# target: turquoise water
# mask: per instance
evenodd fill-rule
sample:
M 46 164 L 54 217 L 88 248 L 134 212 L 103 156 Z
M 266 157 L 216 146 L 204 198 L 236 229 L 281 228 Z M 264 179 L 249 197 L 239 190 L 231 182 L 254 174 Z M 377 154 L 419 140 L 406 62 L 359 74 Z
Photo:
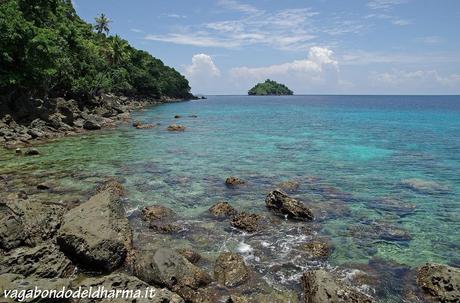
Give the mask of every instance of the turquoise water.
M 198 224 L 200 230 L 205 230 L 210 243 L 202 244 L 204 248 L 218 250 L 224 247 L 240 250 L 254 266 L 272 280 L 287 285 L 296 280 L 303 269 L 319 264 L 302 258 L 298 259 L 289 251 L 312 237 L 298 231 L 305 223 L 282 223 L 269 233 L 257 235 L 239 234 L 222 221 L 218 228 L 206 217 L 207 208 L 218 200 L 226 200 L 239 209 L 269 215 L 264 207 L 264 199 L 268 191 L 284 180 L 297 180 L 301 186 L 291 194 L 310 205 L 317 216 L 314 236 L 329 240 L 335 249 L 327 261 L 328 266 L 350 267 L 359 264 L 371 267 L 375 263 L 411 269 L 426 262 L 437 262 L 460 266 L 460 130 L 460 96 L 304 96 L 278 97 L 212 96 L 206 100 L 163 105 L 134 113 L 134 119 L 161 125 L 152 129 L 138 130 L 128 126 L 83 137 L 69 138 L 39 147 L 43 155 L 35 158 L 17 157 L 10 152 L 1 151 L 2 166 L 0 173 L 35 174 L 61 172 L 56 181 L 64 191 L 90 189 L 101 176 L 122 176 L 129 193 L 129 208 L 158 203 L 171 207 L 191 224 Z M 247 185 L 236 189 L 227 188 L 223 182 L 230 174 L 247 180 Z M 172 122 L 187 126 L 186 132 L 173 133 L 164 130 Z M 294 262 L 291 270 L 275 272 L 273 264 Z M 197 244 L 204 242 L 184 234 L 180 240 Z M 376 291 L 383 298 L 394 296 L 394 290 Z M 174 115 L 183 115 L 182 119 L 174 119 Z

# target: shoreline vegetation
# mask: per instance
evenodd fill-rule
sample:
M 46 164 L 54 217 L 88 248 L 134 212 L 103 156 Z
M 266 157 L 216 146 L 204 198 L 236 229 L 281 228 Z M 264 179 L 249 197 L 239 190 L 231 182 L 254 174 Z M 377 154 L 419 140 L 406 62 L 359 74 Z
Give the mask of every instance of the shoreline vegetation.
M 128 215 L 124 207 L 131 194 L 122 185 L 122 177 L 99 180 L 97 186 L 89 192 L 78 193 L 78 200 L 61 200 L 61 190 L 53 191 L 53 182 L 59 175 L 27 175 L 27 184 L 19 188 L 16 174 L 0 175 L 0 291 L 13 289 L 31 291 L 37 286 L 41 289 L 88 289 L 103 286 L 109 290 L 140 289 L 155 288 L 155 299 L 140 299 L 135 302 L 179 303 L 184 302 L 268 303 L 377 302 L 369 286 L 379 282 L 363 271 L 346 280 L 338 270 L 311 268 L 299 276 L 297 289 L 288 289 L 267 283 L 257 268 L 252 268 L 239 253 L 224 251 L 213 257 L 193 247 L 168 247 L 169 236 L 177 235 L 184 224 L 180 214 L 160 204 L 150 205 Z M 70 1 L 46 0 L 35 6 L 33 1 L 6 0 L 0 4 L 0 29 L 0 45 L 6 51 L 1 58 L 1 80 L 0 142 L 9 148 L 28 146 L 37 142 L 131 122 L 140 132 L 157 126 L 130 120 L 130 111 L 140 110 L 146 106 L 194 98 L 185 78 L 146 53 L 128 47 L 130 56 L 120 56 L 117 37 L 107 37 L 109 20 L 103 15 L 99 15 L 95 29 L 77 17 Z M 269 227 L 274 229 L 283 219 L 290 224 L 305 224 L 305 234 L 317 234 L 318 228 L 306 224 L 315 223 L 315 212 L 288 193 L 300 185 L 294 181 L 287 181 L 282 184 L 274 184 L 258 214 L 236 210 L 228 201 L 215 202 L 206 215 L 209 220 L 234 228 L 236 232 L 255 234 Z M 418 284 L 419 288 L 407 290 L 405 294 L 408 301 L 426 295 L 427 301 L 458 302 L 460 294 L 460 270 L 446 265 L 426 264 L 409 275 L 413 280 L 407 284 Z M 326 260 L 333 248 L 325 241 L 315 237 L 304 244 L 305 258 L 317 263 Z M 221 182 L 231 190 L 246 185 L 246 180 L 231 176 Z M 17 153 L 40 158 L 39 149 L 29 148 L 24 152 L 18 148 Z M 156 240 L 144 247 L 139 241 L 141 232 Z M 186 130 L 184 125 L 172 124 L 167 130 L 181 132 Z M 72 299 L 68 302 L 98 302 L 103 300 Z M 103 55 L 108 43 L 114 43 L 109 56 Z M 129 77 L 139 73 L 142 84 Z M 88 53 L 94 55 L 88 61 L 82 56 Z M 31 53 L 21 58 L 23 49 Z M 38 302 L 31 298 L 28 302 Z

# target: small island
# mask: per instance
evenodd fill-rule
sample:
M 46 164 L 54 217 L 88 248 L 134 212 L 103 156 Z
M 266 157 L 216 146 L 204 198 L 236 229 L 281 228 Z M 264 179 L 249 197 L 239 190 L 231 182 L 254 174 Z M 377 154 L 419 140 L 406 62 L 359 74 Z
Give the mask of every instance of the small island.
M 248 95 L 293 95 L 293 91 L 289 89 L 286 85 L 278 83 L 275 81 L 268 79 L 263 83 L 259 83 L 252 88 L 248 91 Z

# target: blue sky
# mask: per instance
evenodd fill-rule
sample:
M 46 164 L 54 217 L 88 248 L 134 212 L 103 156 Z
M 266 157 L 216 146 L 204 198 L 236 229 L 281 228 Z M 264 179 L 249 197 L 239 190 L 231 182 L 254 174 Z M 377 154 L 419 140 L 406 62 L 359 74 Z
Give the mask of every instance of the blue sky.
M 252 1 L 222 0 L 211 1 L 147 0 L 115 1 L 99 0 L 73 0 L 80 17 L 93 24 L 95 15 L 104 12 L 111 20 L 111 34 L 119 34 L 136 47 L 147 51 L 174 67 L 189 79 L 194 93 L 211 94 L 245 94 L 251 86 L 267 78 L 285 83 L 298 94 L 460 94 L 460 0 L 454 0 L 282 0 L 266 0 Z

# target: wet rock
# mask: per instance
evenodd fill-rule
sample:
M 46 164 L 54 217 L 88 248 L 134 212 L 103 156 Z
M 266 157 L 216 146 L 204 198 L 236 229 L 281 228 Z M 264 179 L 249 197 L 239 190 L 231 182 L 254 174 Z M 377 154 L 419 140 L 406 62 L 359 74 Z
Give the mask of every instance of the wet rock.
M 26 236 L 24 229 L 22 217 L 18 210 L 14 209 L 5 203 L 0 203 L 0 248 L 7 250 L 9 250 L 17 247 L 24 243 Z
M 16 148 L 15 153 L 18 154 L 22 154 L 22 150 L 20 148 Z
M 108 177 L 103 183 L 99 184 L 96 188 L 96 193 L 105 192 L 103 191 L 108 191 L 120 197 L 124 197 L 126 194 L 126 192 L 123 186 L 120 182 L 124 181 L 123 180 L 112 177 Z
M 83 124 L 83 128 L 87 130 L 97 130 L 101 129 L 101 125 L 93 118 L 88 118 L 90 119 L 85 120 Z
M 31 156 L 38 155 L 41 153 L 35 148 L 32 148 L 25 151 L 27 152 L 23 153 L 27 156 Z
M 237 211 L 227 202 L 218 202 L 211 207 L 210 206 L 209 211 L 213 216 L 222 218 L 226 217 L 230 217 L 236 215 Z
M 142 220 L 149 222 L 149 227 L 154 230 L 161 233 L 171 233 L 180 230 L 180 226 L 176 223 L 177 221 L 177 216 L 175 212 L 168 208 L 164 206 L 160 205 L 151 205 L 153 206 L 148 206 L 142 209 Z
M 314 258 L 323 259 L 327 258 L 330 254 L 332 249 L 329 243 L 315 240 L 302 245 L 301 245 L 300 249 L 305 251 L 309 254 Z
M 303 289 L 304 301 L 306 303 L 336 303 L 340 302 L 347 303 L 371 303 L 375 302 L 370 296 L 363 294 L 339 281 L 331 274 L 322 269 L 305 272 L 303 275 L 301 281 Z
M 428 294 L 441 302 L 460 302 L 460 269 L 457 268 L 439 264 L 426 264 L 418 269 L 417 278 L 417 284 Z
M 226 185 L 233 186 L 245 184 L 245 181 L 239 178 L 232 176 L 231 176 L 227 178 L 225 182 Z
M 155 127 L 155 125 L 151 124 L 145 124 L 139 121 L 135 121 L 133 124 L 133 128 L 134 127 L 137 129 L 149 129 Z
M 235 253 L 225 252 L 220 255 L 217 259 L 214 269 L 214 277 L 217 282 L 223 286 L 230 287 L 235 287 L 242 284 L 248 280 L 250 272 L 244 261 L 243 257 Z
M 48 184 L 44 183 L 40 183 L 42 184 L 39 184 L 35 187 L 39 190 L 50 190 L 51 188 Z
M 387 241 L 410 241 L 412 238 L 408 231 L 402 228 L 392 224 L 385 222 L 374 221 L 370 221 L 362 224 L 358 224 L 349 226 L 348 230 L 352 236 L 358 239 L 379 239 Z
M 300 184 L 298 181 L 294 180 L 288 180 L 282 182 L 277 185 L 277 188 L 283 191 L 293 192 L 299 189 Z
M 41 278 L 65 278 L 70 276 L 74 269 L 74 267 L 69 259 L 55 246 L 49 243 L 45 243 L 34 247 L 21 247 L 5 255 L 0 264 L 0 274 L 10 273 L 19 274 L 25 276 L 31 276 Z
M 134 302 L 139 303 L 183 303 L 184 301 L 181 297 L 166 289 L 162 289 L 154 287 L 142 281 L 135 277 L 122 273 L 117 273 L 106 276 L 93 278 L 87 278 L 77 283 L 72 284 L 72 289 L 78 289 L 80 286 L 82 290 L 97 289 L 102 286 L 106 291 L 117 290 L 127 290 L 136 292 L 137 290 L 141 295 L 141 297 L 136 299 L 120 298 L 115 301 L 119 303 L 130 303 Z M 107 302 L 102 299 L 98 300 L 88 299 L 85 298 L 78 301 L 80 303 Z M 142 297 L 146 294 L 147 289 L 151 291 L 152 297 L 146 298 Z
M 174 118 L 177 119 L 182 118 L 182 116 L 180 115 L 175 115 Z
M 63 219 L 62 227 L 60 228 L 57 240 L 61 250 L 75 262 L 85 267 L 96 270 L 110 271 L 120 266 L 124 261 L 131 244 L 132 238 L 130 227 L 124 211 L 120 195 L 117 194 L 117 189 L 106 189 L 93 196 L 86 202 L 66 213 Z
M 283 192 L 278 190 L 274 190 L 268 194 L 265 200 L 266 206 L 268 209 L 279 215 L 285 215 L 289 218 L 299 220 L 313 220 L 314 218 L 313 213 L 307 207 L 297 200 L 288 196 L 287 194 Z
M 416 209 L 416 204 L 406 203 L 405 202 L 397 199 L 388 198 L 384 198 L 379 200 L 373 201 L 368 205 L 373 208 L 378 210 L 397 214 L 398 216 L 403 217 L 415 213 Z
M 201 258 L 201 255 L 197 252 L 194 250 L 190 248 L 181 248 L 183 249 L 178 249 L 177 252 L 184 257 L 190 262 L 193 264 L 195 264 L 199 262 Z
M 161 248 L 155 251 L 142 251 L 137 254 L 134 269 L 135 275 L 142 280 L 150 284 L 157 285 L 163 285 L 172 291 L 175 292 L 185 299 L 190 300 L 196 296 L 196 292 L 199 288 L 207 286 L 211 281 L 211 277 L 205 272 L 191 263 L 184 257 L 172 250 L 165 248 Z
M 449 188 L 448 187 L 438 183 L 434 181 L 418 179 L 419 178 L 414 178 L 410 179 L 405 179 L 401 181 L 401 184 L 406 187 L 414 191 L 416 191 L 422 193 L 431 194 L 448 192 Z
M 231 225 L 239 229 L 249 232 L 254 232 L 258 230 L 259 228 L 259 222 L 261 219 L 260 215 L 254 214 L 250 214 L 245 212 L 241 212 L 235 216 L 231 219 Z
M 185 131 L 186 127 L 182 125 L 174 124 L 173 124 L 167 127 L 168 132 L 169 131 Z

